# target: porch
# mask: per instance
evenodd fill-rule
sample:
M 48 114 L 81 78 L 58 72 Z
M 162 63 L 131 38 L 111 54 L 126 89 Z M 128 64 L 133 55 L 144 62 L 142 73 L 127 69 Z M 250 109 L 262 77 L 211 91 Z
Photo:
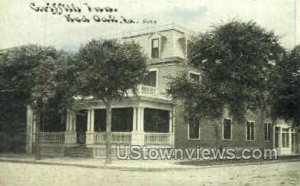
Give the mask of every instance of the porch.
M 112 139 L 111 141 L 112 145 L 127 145 L 156 146 L 173 147 L 174 143 L 174 134 L 173 130 L 174 124 L 174 109 L 169 109 L 169 110 L 140 107 L 127 107 L 123 108 L 112 108 L 112 124 L 111 133 Z M 39 137 L 41 144 L 55 145 L 74 146 L 84 145 L 87 147 L 105 146 L 107 136 L 106 125 L 106 113 L 105 109 L 92 108 L 90 109 L 83 110 L 76 112 L 68 112 L 66 122 L 66 130 L 63 132 L 41 132 L 35 134 L 35 138 Z

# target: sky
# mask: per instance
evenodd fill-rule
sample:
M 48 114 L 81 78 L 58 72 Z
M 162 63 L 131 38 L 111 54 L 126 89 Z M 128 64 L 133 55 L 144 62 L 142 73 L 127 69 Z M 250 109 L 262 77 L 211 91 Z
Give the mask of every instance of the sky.
M 274 31 L 280 38 L 280 43 L 285 47 L 289 49 L 300 43 L 300 26 L 296 26 L 300 24 L 300 7 L 297 9 L 295 5 L 300 6 L 300 0 L 150 0 L 68 0 L 0 0 L 0 49 L 8 48 L 28 44 L 50 45 L 60 49 L 75 51 L 82 45 L 92 39 L 103 38 L 116 38 L 126 35 L 130 32 L 141 30 L 140 32 L 146 31 L 164 25 L 173 23 L 195 32 L 204 32 L 210 29 L 214 25 L 222 24 L 234 19 L 238 19 L 242 21 L 248 21 L 253 20 L 263 27 L 270 31 Z M 43 12 L 35 11 L 39 7 L 45 7 L 47 3 L 60 3 L 77 6 L 81 8 L 81 12 L 64 12 L 60 15 L 49 12 Z M 117 23 L 112 23 L 96 22 L 93 17 L 100 18 L 109 16 L 110 15 L 114 16 L 120 21 Z M 69 14 L 72 18 L 84 16 L 91 21 L 87 23 L 68 22 L 65 16 Z M 117 10 L 117 12 L 96 12 L 94 8 L 90 12 L 87 7 L 110 7 Z M 125 23 L 122 16 L 127 20 L 131 19 L 139 23 Z M 157 24 L 149 23 L 143 23 L 143 20 L 154 20 Z

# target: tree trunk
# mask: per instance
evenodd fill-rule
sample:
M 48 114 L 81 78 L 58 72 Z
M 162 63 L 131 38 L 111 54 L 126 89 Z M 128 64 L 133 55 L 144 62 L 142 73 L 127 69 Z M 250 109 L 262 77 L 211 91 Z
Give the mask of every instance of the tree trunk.
M 110 164 L 112 163 L 112 159 L 111 155 L 112 157 L 111 151 L 112 153 L 112 146 L 111 142 L 112 138 L 111 127 L 112 120 L 111 118 L 112 116 L 111 101 L 107 101 L 106 104 L 106 157 L 105 162 L 106 164 Z
M 264 127 L 265 117 L 265 109 L 262 107 L 260 110 L 260 123 L 262 127 Z M 257 140 L 259 144 L 259 139 L 257 139 Z M 255 140 L 254 141 L 255 143 Z

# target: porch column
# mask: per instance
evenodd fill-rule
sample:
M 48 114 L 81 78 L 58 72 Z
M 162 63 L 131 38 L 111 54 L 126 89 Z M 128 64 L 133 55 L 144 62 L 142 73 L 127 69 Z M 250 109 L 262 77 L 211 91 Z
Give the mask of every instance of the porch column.
M 86 144 L 94 144 L 94 109 L 90 109 L 88 110 L 87 123 L 86 139 Z
M 34 135 L 32 135 L 36 132 L 32 129 L 34 129 L 34 116 L 32 107 L 28 105 L 27 108 L 27 113 L 26 130 L 26 153 L 31 154 L 32 152 L 32 145 L 34 138 L 33 140 Z
M 37 121 L 37 116 L 34 110 L 33 109 L 34 114 L 33 112 L 33 116 L 32 131 L 33 135 L 32 138 L 32 142 L 35 143 L 36 141 L 36 134 L 37 128 L 36 130 L 37 125 L 36 127 L 37 123 L 36 125 Z
M 176 118 L 176 110 L 174 107 L 172 110 L 173 112 L 173 113 L 172 117 L 173 115 L 172 120 L 172 124 L 173 130 L 172 131 L 174 135 L 175 132 L 175 128 L 176 122 L 175 124 Z
M 74 111 L 72 111 L 68 110 L 67 113 L 66 119 L 66 123 L 65 140 L 65 144 L 75 144 L 77 140 L 76 137 L 77 139 L 76 130 L 76 115 Z
M 300 152 L 300 146 L 299 133 L 298 134 L 297 130 L 293 131 L 295 132 L 295 150 L 297 151 L 295 151 L 298 155 Z
M 292 152 L 292 127 L 290 127 L 289 130 L 289 147 L 291 150 Z
M 170 138 L 169 138 L 171 146 L 172 145 L 174 145 L 174 137 L 175 121 L 175 108 L 171 108 L 173 109 L 169 111 L 169 128 Z
M 274 123 L 272 128 L 273 130 L 272 129 L 273 133 L 272 131 L 273 136 L 272 139 L 273 145 L 273 149 L 277 148 L 276 147 L 275 142 L 275 137 L 276 133 L 275 129 L 275 125 Z
M 75 132 L 76 134 L 76 113 L 72 112 L 71 115 L 71 131 Z
M 279 154 L 281 154 L 282 142 L 282 127 L 278 127 L 280 128 L 279 132 L 278 141 L 278 146 Z
M 173 110 L 170 110 L 169 113 L 169 133 L 172 133 L 173 127 L 172 129 L 173 121 Z
M 139 114 L 140 118 L 140 122 L 138 124 L 138 131 L 143 132 L 144 132 L 144 108 L 142 107 L 139 108 L 140 112 L 140 116 Z
M 137 130 L 137 108 L 134 107 L 133 110 L 133 132 L 136 132 Z
M 135 108 L 134 106 L 133 111 L 133 124 L 132 141 L 132 145 L 144 145 L 144 109 L 143 107 L 139 107 Z

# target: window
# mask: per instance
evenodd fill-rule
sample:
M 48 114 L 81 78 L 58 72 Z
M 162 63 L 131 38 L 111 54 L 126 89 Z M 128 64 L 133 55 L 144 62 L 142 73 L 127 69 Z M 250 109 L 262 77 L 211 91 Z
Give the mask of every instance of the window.
M 157 70 L 150 70 L 147 75 L 146 75 L 143 83 L 144 85 L 156 87 L 157 85 Z
M 199 82 L 200 80 L 200 73 L 189 71 L 189 77 L 192 81 Z
M 255 123 L 252 121 L 247 121 L 246 126 L 246 140 L 248 141 L 252 141 L 254 140 L 254 136 L 256 135 L 254 135 L 255 125 L 254 127 Z
M 264 139 L 266 140 L 270 140 L 271 138 L 271 123 L 264 123 L 264 137 L 265 135 Z
M 232 138 L 232 132 L 231 119 L 225 118 L 224 117 L 223 128 L 223 140 L 231 140 Z
M 194 121 L 190 121 L 188 125 L 188 139 L 191 140 L 200 140 L 200 126 L 199 121 L 198 123 L 195 119 Z
M 152 39 L 151 48 L 151 57 L 154 58 L 159 58 L 159 39 L 158 38 L 156 39 Z

